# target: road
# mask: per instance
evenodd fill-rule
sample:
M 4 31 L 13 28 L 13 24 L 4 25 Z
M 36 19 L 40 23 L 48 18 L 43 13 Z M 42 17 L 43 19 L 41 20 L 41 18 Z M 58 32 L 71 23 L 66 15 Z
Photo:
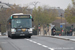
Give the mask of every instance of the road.
M 47 37 L 36 36 L 32 36 L 32 38 L 31 39 L 25 38 L 19 38 L 13 39 L 9 38 L 6 36 L 0 36 L 0 46 L 2 49 L 3 50 L 75 50 L 75 42 L 64 40 L 55 38 Z

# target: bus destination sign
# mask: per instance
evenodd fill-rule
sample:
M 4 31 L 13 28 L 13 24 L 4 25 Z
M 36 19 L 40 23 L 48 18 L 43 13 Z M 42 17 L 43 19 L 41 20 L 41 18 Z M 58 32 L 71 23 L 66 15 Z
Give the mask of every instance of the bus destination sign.
M 18 15 L 20 16 L 15 15 L 15 16 L 12 17 L 15 18 L 30 18 L 30 16 L 28 15 Z

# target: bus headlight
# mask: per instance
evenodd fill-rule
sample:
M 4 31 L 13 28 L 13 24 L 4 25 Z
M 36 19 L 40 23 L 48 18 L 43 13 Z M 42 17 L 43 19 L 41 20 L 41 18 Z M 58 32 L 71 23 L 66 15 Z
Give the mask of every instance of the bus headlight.
M 33 29 L 31 28 L 27 30 L 29 31 L 27 32 L 32 33 Z
M 15 29 L 11 29 L 11 32 L 16 32 L 16 30 Z

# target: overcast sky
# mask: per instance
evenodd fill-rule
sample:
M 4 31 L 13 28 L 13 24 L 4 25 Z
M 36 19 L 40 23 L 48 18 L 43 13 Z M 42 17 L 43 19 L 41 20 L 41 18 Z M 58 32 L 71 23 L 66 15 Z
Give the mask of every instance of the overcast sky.
M 17 4 L 21 4 L 19 5 L 24 6 L 25 4 L 29 4 L 33 2 L 39 1 L 37 2 L 39 2 L 38 5 L 47 5 L 51 7 L 60 7 L 62 9 L 66 9 L 69 4 L 72 4 L 72 1 L 70 0 L 0 0 L 0 1 L 8 3 L 9 2 L 11 4 L 15 4 L 13 3 Z M 31 6 L 32 5 L 30 5 L 30 6 Z

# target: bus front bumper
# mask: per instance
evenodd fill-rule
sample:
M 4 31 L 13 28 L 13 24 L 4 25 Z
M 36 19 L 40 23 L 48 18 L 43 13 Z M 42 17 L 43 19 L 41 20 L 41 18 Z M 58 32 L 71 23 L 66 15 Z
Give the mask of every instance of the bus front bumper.
M 15 32 L 15 33 L 11 35 L 13 36 L 32 36 L 32 33 L 20 32 Z

